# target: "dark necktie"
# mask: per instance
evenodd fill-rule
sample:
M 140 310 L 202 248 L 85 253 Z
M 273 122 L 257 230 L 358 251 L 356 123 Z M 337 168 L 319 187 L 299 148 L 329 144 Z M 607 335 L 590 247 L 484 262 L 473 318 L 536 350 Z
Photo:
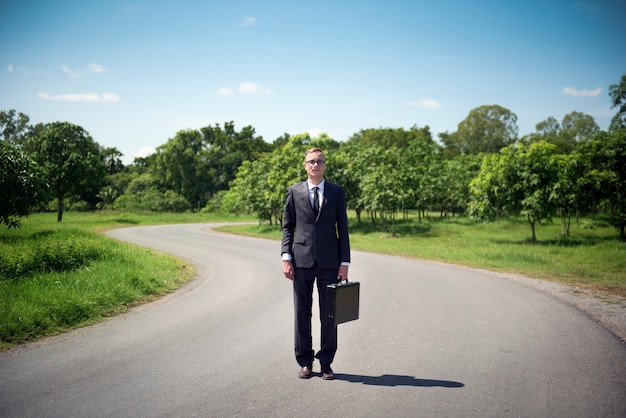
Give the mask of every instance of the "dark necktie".
M 313 187 L 314 197 L 314 201 L 313 205 L 314 213 L 316 217 L 318 216 L 320 207 L 319 200 L 318 192 L 319 188 L 317 187 Z

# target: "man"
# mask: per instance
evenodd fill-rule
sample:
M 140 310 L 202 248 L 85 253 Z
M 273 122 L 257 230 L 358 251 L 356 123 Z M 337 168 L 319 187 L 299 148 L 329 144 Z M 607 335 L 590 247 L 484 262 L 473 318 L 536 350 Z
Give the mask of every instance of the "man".
M 337 348 L 337 329 L 333 321 L 327 319 L 326 286 L 348 278 L 348 268 L 350 261 L 350 250 L 345 193 L 342 186 L 325 181 L 324 174 L 326 167 L 325 155 L 319 148 L 312 148 L 305 153 L 304 167 L 308 175 L 308 180 L 293 185 L 289 188 L 286 199 L 283 222 L 281 250 L 284 276 L 293 281 L 295 317 L 295 352 L 296 360 L 300 366 L 299 377 L 303 379 L 311 378 L 314 358 L 320 360 L 322 379 L 331 380 L 335 377 L 331 367 Z M 312 344 L 311 321 L 312 314 L 313 286 L 316 279 L 318 292 L 321 328 L 321 348 L 314 356 Z

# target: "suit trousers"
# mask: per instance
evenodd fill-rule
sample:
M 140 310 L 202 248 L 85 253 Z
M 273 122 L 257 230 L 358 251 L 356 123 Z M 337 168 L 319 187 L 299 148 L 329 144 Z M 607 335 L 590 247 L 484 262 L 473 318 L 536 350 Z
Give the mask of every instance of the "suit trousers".
M 323 365 L 329 365 L 333 362 L 337 347 L 337 328 L 333 321 L 328 319 L 326 287 L 330 284 L 337 283 L 337 277 L 338 269 L 321 269 L 316 262 L 312 268 L 300 268 L 294 267 L 295 271 L 293 284 L 294 294 L 295 322 L 295 352 L 296 360 L 300 366 L 305 366 L 313 363 L 315 357 Z M 313 288 L 317 278 L 317 284 L 321 328 L 320 349 L 314 356 L 312 340 L 312 328 L 311 324 L 312 318 Z

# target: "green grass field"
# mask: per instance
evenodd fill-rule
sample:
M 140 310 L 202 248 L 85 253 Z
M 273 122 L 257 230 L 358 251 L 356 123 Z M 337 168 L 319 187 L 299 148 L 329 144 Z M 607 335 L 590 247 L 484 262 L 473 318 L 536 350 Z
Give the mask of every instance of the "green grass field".
M 578 224 L 572 224 L 570 237 L 563 238 L 559 222 L 537 226 L 537 243 L 530 242 L 531 234 L 529 224 L 522 219 L 509 219 L 494 223 L 475 223 L 464 217 L 458 217 L 447 220 L 434 217 L 419 223 L 416 217 L 411 217 L 406 221 L 399 221 L 396 227 L 397 237 L 392 238 L 390 233 L 374 231 L 364 218 L 359 226 L 355 218 L 350 218 L 351 246 L 356 250 L 403 256 L 513 273 L 575 285 L 626 296 L 626 243 L 620 242 L 618 232 L 604 219 L 595 220 L 585 219 Z M 265 225 L 240 225 L 220 228 L 226 232 L 280 239 L 281 232 L 278 228 Z
M 110 212 L 88 213 L 67 212 L 61 224 L 56 222 L 56 214 L 37 214 L 23 220 L 21 229 L 0 229 L 0 349 L 5 350 L 11 346 L 93 323 L 125 310 L 130 306 L 151 300 L 175 289 L 194 276 L 194 268 L 178 259 L 155 251 L 119 242 L 104 236 L 102 232 L 111 228 L 150 224 L 254 221 L 228 215 L 180 214 L 130 214 Z M 373 229 L 366 219 L 359 225 L 353 215 L 350 219 L 352 249 L 440 261 L 546 279 L 626 296 L 626 243 L 619 242 L 617 232 L 605 219 L 585 220 L 572 225 L 571 238 L 562 238 L 558 223 L 537 226 L 537 243 L 529 243 L 530 229 L 525 221 L 514 219 L 503 220 L 498 224 L 476 224 L 465 218 L 453 218 L 449 221 L 433 218 L 419 222 L 415 216 L 396 225 L 397 237 Z M 280 227 L 254 223 L 222 227 L 222 231 L 280 240 Z

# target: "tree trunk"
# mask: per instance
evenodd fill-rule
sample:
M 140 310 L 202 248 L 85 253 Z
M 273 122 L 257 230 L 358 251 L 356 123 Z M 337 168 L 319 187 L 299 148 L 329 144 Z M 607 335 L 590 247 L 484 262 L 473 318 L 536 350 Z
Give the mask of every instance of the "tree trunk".
M 57 218 L 57 222 L 62 222 L 62 218 L 64 209 L 64 198 L 65 197 L 61 196 L 59 197 L 58 198 Z
M 531 237 L 532 242 L 536 242 L 535 223 L 535 221 L 530 219 L 532 218 L 529 215 L 527 218 L 529 223 L 530 223 L 532 235 L 532 239 Z

